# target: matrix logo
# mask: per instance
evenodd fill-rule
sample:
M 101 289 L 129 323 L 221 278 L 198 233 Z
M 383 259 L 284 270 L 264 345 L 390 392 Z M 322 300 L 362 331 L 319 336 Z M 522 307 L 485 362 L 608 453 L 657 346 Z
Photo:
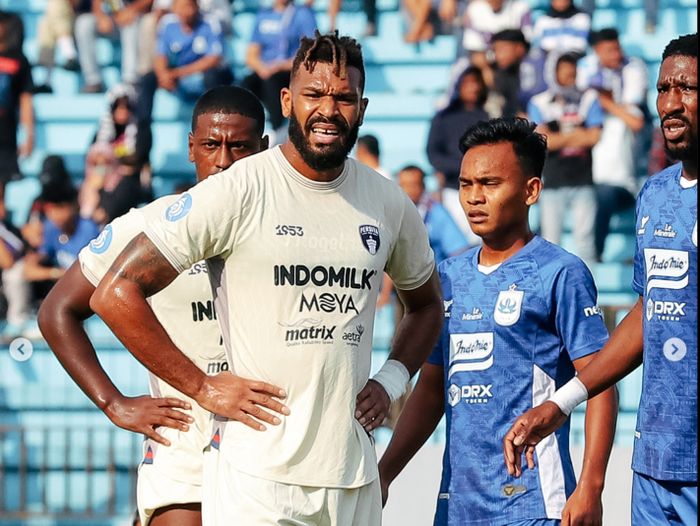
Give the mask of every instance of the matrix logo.
M 493 365 L 494 359 L 493 355 L 494 341 L 494 336 L 492 332 L 486 333 L 456 334 L 450 334 L 450 350 L 448 378 L 457 372 L 470 371 L 480 371 L 488 369 Z
M 334 341 L 334 332 L 337 326 L 330 326 L 322 325 L 320 320 L 304 319 L 292 324 L 279 324 L 286 328 L 285 335 L 285 341 L 288 346 L 296 345 L 315 344 L 332 344 Z
M 647 283 L 646 290 L 647 294 L 655 288 L 677 290 L 685 288 L 688 284 L 689 255 L 687 251 L 645 248 L 644 253 L 645 258 Z

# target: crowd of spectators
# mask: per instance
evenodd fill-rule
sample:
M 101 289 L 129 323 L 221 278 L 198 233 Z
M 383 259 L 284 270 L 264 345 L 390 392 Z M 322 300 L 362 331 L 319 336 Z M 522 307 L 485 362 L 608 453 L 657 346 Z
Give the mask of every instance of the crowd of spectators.
M 237 82 L 254 92 L 265 105 L 271 134 L 279 144 L 286 136 L 286 120 L 281 111 L 279 91 L 288 85 L 292 62 L 302 36 L 311 36 L 315 30 L 344 29 L 337 22 L 342 0 L 328 0 L 327 27 L 319 28 L 312 0 L 270 0 L 260 8 L 243 58 L 249 72 L 242 78 L 233 78 L 233 10 L 231 0 L 46 0 L 45 12 L 37 27 L 38 64 L 46 70 L 43 84 L 34 85 L 30 65 L 22 52 L 24 30 L 21 19 L 14 13 L 0 11 L 0 267 L 5 308 L 3 338 L 37 335 L 32 313 L 43 296 L 100 228 L 132 207 L 154 198 L 149 184 L 152 112 L 156 90 L 168 90 L 187 106 L 210 87 Z M 399 5 L 405 16 L 405 43 L 422 46 L 439 35 L 455 35 L 454 63 L 444 92 L 437 99 L 426 145 L 414 145 L 425 149 L 430 166 L 407 165 L 395 175 L 387 172 L 380 159 L 380 138 L 370 135 L 359 137 L 355 157 L 404 187 L 426 220 L 436 254 L 446 258 L 476 243 L 459 203 L 458 180 L 462 155 L 458 150 L 459 131 L 490 117 L 523 116 L 537 123 L 550 140 L 541 204 L 541 235 L 557 243 L 569 213 L 577 254 L 591 265 L 602 258 L 612 215 L 633 206 L 648 149 L 653 146 L 650 112 L 646 106 L 648 81 L 645 62 L 624 52 L 615 29 L 590 30 L 594 0 L 575 6 L 572 0 L 552 0 L 543 12 L 534 17 L 527 0 L 400 0 Z M 51 71 L 57 63 L 80 76 L 82 93 L 105 93 L 105 110 L 91 143 L 85 145 L 84 173 L 69 175 L 60 156 L 47 156 L 40 175 L 41 189 L 26 218 L 8 218 L 4 202 L 5 184 L 21 177 L 17 158 L 31 154 L 34 142 L 33 93 L 53 93 Z M 121 80 L 107 90 L 97 56 L 97 38 L 120 42 Z M 377 0 L 362 1 L 367 20 L 363 38 L 379 32 Z M 653 31 L 656 21 L 656 2 L 646 1 L 647 30 Z M 668 162 L 662 155 L 651 156 L 654 172 Z M 380 299 L 388 303 L 388 290 Z

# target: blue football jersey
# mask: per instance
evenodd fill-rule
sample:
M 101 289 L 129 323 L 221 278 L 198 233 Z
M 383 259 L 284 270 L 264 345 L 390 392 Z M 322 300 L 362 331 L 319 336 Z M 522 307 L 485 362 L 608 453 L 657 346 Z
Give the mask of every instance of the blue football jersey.
M 479 246 L 443 262 L 439 268 L 445 303 L 445 322 L 439 343 L 428 361 L 444 368 L 447 436 L 441 485 L 435 521 L 436 525 L 500 525 L 527 519 L 560 518 L 564 506 L 576 483 L 568 448 L 569 423 L 536 446 L 536 469 L 525 469 L 520 478 L 511 477 L 506 470 L 502 452 L 502 439 L 516 418 L 530 408 L 543 402 L 576 374 L 572 361 L 600 350 L 608 336 L 597 301 L 597 291 L 590 273 L 582 260 L 537 236 L 489 275 L 478 270 Z
M 658 480 L 697 481 L 697 187 L 697 183 L 687 188 L 681 185 L 681 166 L 680 162 L 649 178 L 637 200 L 637 240 L 634 264 L 633 288 L 643 299 L 644 354 L 643 359 L 643 386 L 636 427 L 633 470 Z

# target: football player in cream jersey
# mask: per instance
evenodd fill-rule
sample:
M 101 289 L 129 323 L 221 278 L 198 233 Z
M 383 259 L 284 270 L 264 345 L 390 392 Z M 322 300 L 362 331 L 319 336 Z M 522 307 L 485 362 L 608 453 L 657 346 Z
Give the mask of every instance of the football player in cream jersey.
M 111 223 L 80 253 L 79 260 L 55 286 L 43 304 L 39 314 L 40 328 L 50 346 L 65 369 L 96 405 L 119 427 L 146 435 L 143 461 L 139 469 L 137 499 L 142 525 L 201 525 L 201 493 L 203 450 L 211 438 L 210 413 L 157 377 L 150 375 L 150 390 L 153 398 L 147 396 L 132 398 L 123 396 L 106 375 L 82 326 L 82 321 L 92 314 L 89 299 L 95 287 L 121 250 L 144 228 L 144 210 L 152 208 L 163 214 L 178 196 L 166 196 L 140 209 L 134 209 Z M 203 94 L 195 105 L 189 142 L 189 157 L 194 164 L 198 182 L 224 170 L 238 160 L 267 148 L 268 138 L 263 136 L 264 114 L 261 104 L 252 93 L 237 87 L 218 87 Z M 166 289 L 150 298 L 150 304 L 168 335 L 206 375 L 228 370 L 205 264 L 197 261 Z M 237 385 L 242 411 L 252 411 L 249 396 L 277 396 L 279 389 L 268 384 L 238 378 Z M 259 398 L 260 404 L 275 410 L 282 410 L 280 403 L 266 403 Z
M 203 524 L 216 526 L 285 524 L 339 526 L 375 526 L 381 523 L 381 499 L 374 445 L 368 432 L 381 423 L 391 400 L 398 398 L 437 340 L 442 322 L 442 301 L 427 233 L 415 206 L 397 185 L 347 156 L 355 142 L 368 100 L 363 98 L 364 68 L 360 46 L 352 38 L 318 34 L 302 40 L 293 62 L 290 85 L 280 93 L 284 115 L 290 119 L 288 140 L 282 145 L 243 160 L 185 193 L 164 213 L 148 213 L 145 232 L 136 237 L 117 258 L 89 302 L 133 354 L 159 376 L 220 417 L 213 435 L 219 449 L 215 469 L 204 473 Z M 227 358 L 234 374 L 262 379 L 283 388 L 290 411 L 276 426 L 249 426 L 227 399 L 234 376 L 207 377 L 163 331 L 146 298 L 160 290 L 202 258 L 207 260 Z M 370 379 L 373 325 L 378 291 L 384 270 L 392 278 L 407 313 L 397 328 L 387 363 Z

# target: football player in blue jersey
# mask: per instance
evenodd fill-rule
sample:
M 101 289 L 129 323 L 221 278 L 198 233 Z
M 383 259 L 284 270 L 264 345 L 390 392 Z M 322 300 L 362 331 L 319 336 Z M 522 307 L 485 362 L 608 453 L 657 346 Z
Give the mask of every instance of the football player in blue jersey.
M 384 498 L 388 496 L 388 487 L 437 426 L 444 412 L 446 418 L 447 436 L 441 484 L 435 519 L 435 525 L 513 525 L 602 524 L 601 495 L 616 422 L 617 402 L 614 387 L 589 401 L 585 429 L 586 447 L 580 480 L 577 485 L 569 454 L 567 425 L 537 448 L 538 465 L 518 478 L 504 470 L 500 437 L 518 413 L 545 400 L 586 365 L 609 338 L 597 302 L 597 292 L 590 272 L 579 258 L 533 234 L 528 225 L 528 210 L 537 201 L 542 187 L 541 174 L 546 152 L 546 137 L 534 131 L 535 125 L 523 119 L 496 119 L 471 127 L 460 141 L 463 158 L 460 175 L 460 200 L 474 233 L 482 239 L 482 245 L 443 262 L 439 268 L 444 297 L 445 322 L 440 341 L 422 369 L 415 389 L 407 402 L 390 443 L 379 464 Z
M 503 439 L 504 453 L 509 473 L 518 474 L 523 453 L 531 466 L 533 448 L 565 421 L 565 413 L 585 399 L 608 388 L 644 362 L 642 391 L 638 414 L 633 458 L 632 525 L 697 524 L 697 166 L 698 145 L 697 124 L 697 33 L 672 40 L 664 50 L 657 85 L 657 106 L 667 154 L 679 162 L 650 177 L 637 198 L 637 242 L 635 255 L 633 288 L 641 297 L 614 332 L 604 348 L 576 378 L 558 390 L 554 397 L 519 417 Z

